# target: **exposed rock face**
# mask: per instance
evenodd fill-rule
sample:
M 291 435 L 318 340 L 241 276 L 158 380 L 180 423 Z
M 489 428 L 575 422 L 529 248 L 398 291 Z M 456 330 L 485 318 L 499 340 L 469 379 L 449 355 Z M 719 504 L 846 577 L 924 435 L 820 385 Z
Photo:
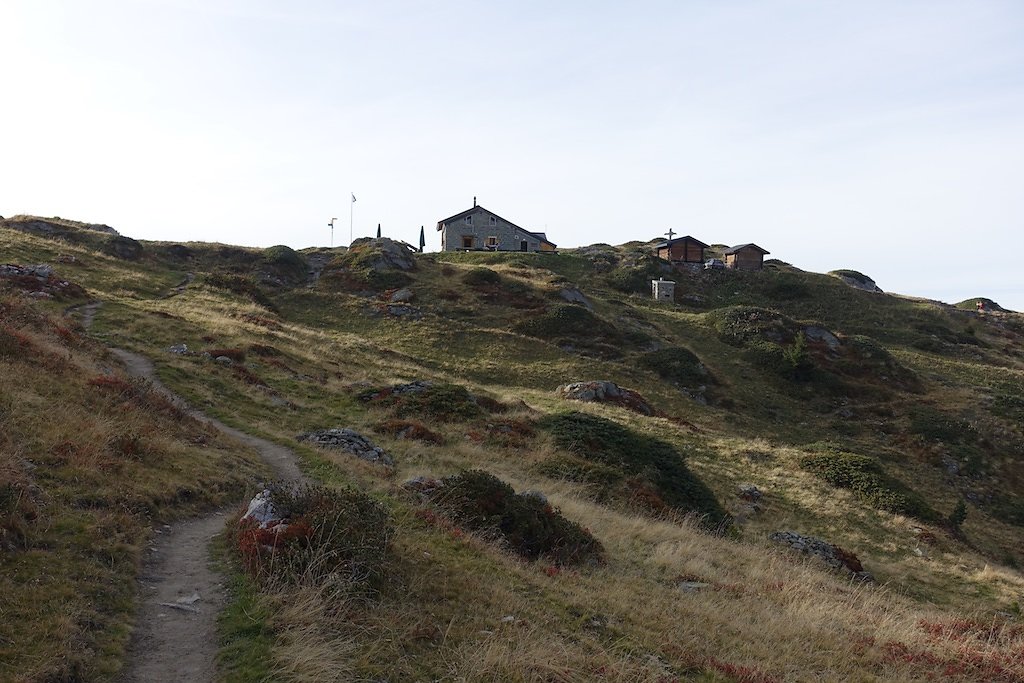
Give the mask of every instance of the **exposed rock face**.
M 396 270 L 407 271 L 414 270 L 416 266 L 414 256 L 415 251 L 409 244 L 382 237 L 380 238 L 361 238 L 354 241 L 349 249 L 354 250 L 361 247 L 380 251 L 378 255 L 367 264 L 370 269 L 376 271 Z
M 831 352 L 837 352 L 841 345 L 841 341 L 833 334 L 828 330 L 819 326 L 810 325 L 803 328 L 803 333 L 808 341 L 823 344 Z
M 394 292 L 390 297 L 390 303 L 403 303 L 411 301 L 414 297 L 412 290 L 408 288 L 403 288 Z
M 587 402 L 609 402 L 621 405 L 644 415 L 654 415 L 655 411 L 639 393 L 631 390 L 622 388 L 612 382 L 605 380 L 592 380 L 572 383 L 558 387 L 556 391 L 566 400 L 577 400 Z
M 561 298 L 570 303 L 579 304 L 591 311 L 593 307 L 587 298 L 579 289 L 574 286 L 568 286 L 561 289 L 558 293 Z
M 813 537 L 807 536 L 791 531 L 781 531 L 770 534 L 769 539 L 778 543 L 786 545 L 792 549 L 820 560 L 833 569 L 849 573 L 858 580 L 869 582 L 875 580 L 869 572 L 864 571 L 863 567 L 855 555 L 835 545 Z
M 867 276 L 862 274 L 850 274 L 840 271 L 833 271 L 830 274 L 838 278 L 848 285 L 852 287 L 866 291 L 882 293 L 884 291 L 876 285 L 874 280 Z
M 296 437 L 298 441 L 307 441 L 323 447 L 341 450 L 366 461 L 387 466 L 394 466 L 393 458 L 367 438 L 352 430 L 345 428 L 332 428 L 316 430 L 300 434 Z

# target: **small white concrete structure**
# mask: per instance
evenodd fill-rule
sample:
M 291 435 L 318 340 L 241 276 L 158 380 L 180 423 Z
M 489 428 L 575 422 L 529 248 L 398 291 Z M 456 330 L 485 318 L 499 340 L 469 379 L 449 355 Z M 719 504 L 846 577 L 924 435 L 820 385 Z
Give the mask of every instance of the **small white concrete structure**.
M 674 289 L 676 282 L 660 278 L 657 280 L 652 280 L 652 294 L 654 299 L 658 301 L 674 302 Z

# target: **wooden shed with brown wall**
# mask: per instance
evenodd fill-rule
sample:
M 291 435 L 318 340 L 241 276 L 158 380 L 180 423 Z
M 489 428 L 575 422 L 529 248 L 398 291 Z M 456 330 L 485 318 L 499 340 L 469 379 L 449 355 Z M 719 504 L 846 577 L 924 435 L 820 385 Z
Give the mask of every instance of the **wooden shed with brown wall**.
M 690 236 L 685 236 L 661 242 L 655 245 L 656 254 L 660 258 L 671 262 L 704 263 L 704 250 L 709 246 Z
M 763 267 L 763 256 L 771 253 L 757 245 L 751 243 L 736 246 L 726 250 L 723 253 L 725 264 L 727 268 L 746 270 L 761 270 Z

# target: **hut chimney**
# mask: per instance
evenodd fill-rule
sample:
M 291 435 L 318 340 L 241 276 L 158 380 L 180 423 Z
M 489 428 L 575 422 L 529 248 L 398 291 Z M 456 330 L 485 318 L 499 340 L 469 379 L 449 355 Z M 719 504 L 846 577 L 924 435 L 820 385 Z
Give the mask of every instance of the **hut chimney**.
M 473 198 L 473 207 L 475 208 L 477 205 L 477 198 L 475 195 Z

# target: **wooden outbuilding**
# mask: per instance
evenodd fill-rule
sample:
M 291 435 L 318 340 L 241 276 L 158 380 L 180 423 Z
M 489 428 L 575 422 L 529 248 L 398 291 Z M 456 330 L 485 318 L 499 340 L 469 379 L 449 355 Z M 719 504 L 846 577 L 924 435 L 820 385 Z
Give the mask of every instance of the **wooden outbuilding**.
M 708 248 L 708 245 L 690 236 L 684 236 L 657 243 L 654 247 L 659 258 L 672 262 L 693 263 L 704 263 L 704 249 Z
M 757 245 L 752 243 L 732 247 L 723 252 L 725 264 L 727 268 L 746 270 L 761 270 L 763 267 L 763 256 L 771 253 Z

